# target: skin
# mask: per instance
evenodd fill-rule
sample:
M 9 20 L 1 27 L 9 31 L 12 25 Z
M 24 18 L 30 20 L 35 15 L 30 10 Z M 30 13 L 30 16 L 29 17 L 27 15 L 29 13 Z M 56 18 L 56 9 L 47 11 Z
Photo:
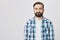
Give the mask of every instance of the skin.
M 34 13 L 39 12 L 44 13 L 44 9 L 42 5 L 43 4 L 37 4 L 33 7 Z M 38 19 L 42 19 L 42 17 L 38 17 L 34 16 Z

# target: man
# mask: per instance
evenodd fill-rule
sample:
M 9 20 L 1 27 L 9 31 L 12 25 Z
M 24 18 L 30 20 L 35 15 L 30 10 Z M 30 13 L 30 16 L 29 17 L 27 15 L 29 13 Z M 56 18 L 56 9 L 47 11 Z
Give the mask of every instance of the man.
M 50 20 L 43 16 L 44 10 L 44 4 L 41 2 L 37 2 L 33 4 L 33 8 L 35 16 L 27 21 L 25 26 L 24 27 L 24 40 L 54 40 L 54 31 L 52 22 Z

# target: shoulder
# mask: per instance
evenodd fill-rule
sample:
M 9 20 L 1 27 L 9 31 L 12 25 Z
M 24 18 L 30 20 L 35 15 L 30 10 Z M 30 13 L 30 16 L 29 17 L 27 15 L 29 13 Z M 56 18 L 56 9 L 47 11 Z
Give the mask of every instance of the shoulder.
M 34 20 L 34 17 L 33 17 L 29 19 L 28 19 L 25 24 L 28 25 L 32 24 Z
M 45 22 L 52 24 L 52 21 L 49 19 L 45 17 L 42 19 L 44 19 L 44 23 Z
M 33 17 L 29 19 L 28 18 L 27 23 L 30 23 L 34 21 L 34 17 Z

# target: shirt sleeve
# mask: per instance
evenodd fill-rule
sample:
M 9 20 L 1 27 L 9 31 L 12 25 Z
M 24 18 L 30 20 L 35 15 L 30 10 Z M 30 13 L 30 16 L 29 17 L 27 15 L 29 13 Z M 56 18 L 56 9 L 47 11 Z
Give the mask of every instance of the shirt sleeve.
M 24 26 L 24 40 L 28 40 L 28 24 L 27 22 Z
M 54 40 L 54 30 L 52 22 L 51 21 L 48 29 L 49 39 L 50 40 Z

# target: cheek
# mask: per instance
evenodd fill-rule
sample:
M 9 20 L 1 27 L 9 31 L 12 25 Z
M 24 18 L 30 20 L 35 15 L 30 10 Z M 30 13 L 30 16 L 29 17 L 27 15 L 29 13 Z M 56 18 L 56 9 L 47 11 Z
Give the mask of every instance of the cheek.
M 43 11 L 45 10 L 40 10 L 41 13 L 45 12 Z
M 43 12 L 43 10 L 40 10 L 40 12 Z

